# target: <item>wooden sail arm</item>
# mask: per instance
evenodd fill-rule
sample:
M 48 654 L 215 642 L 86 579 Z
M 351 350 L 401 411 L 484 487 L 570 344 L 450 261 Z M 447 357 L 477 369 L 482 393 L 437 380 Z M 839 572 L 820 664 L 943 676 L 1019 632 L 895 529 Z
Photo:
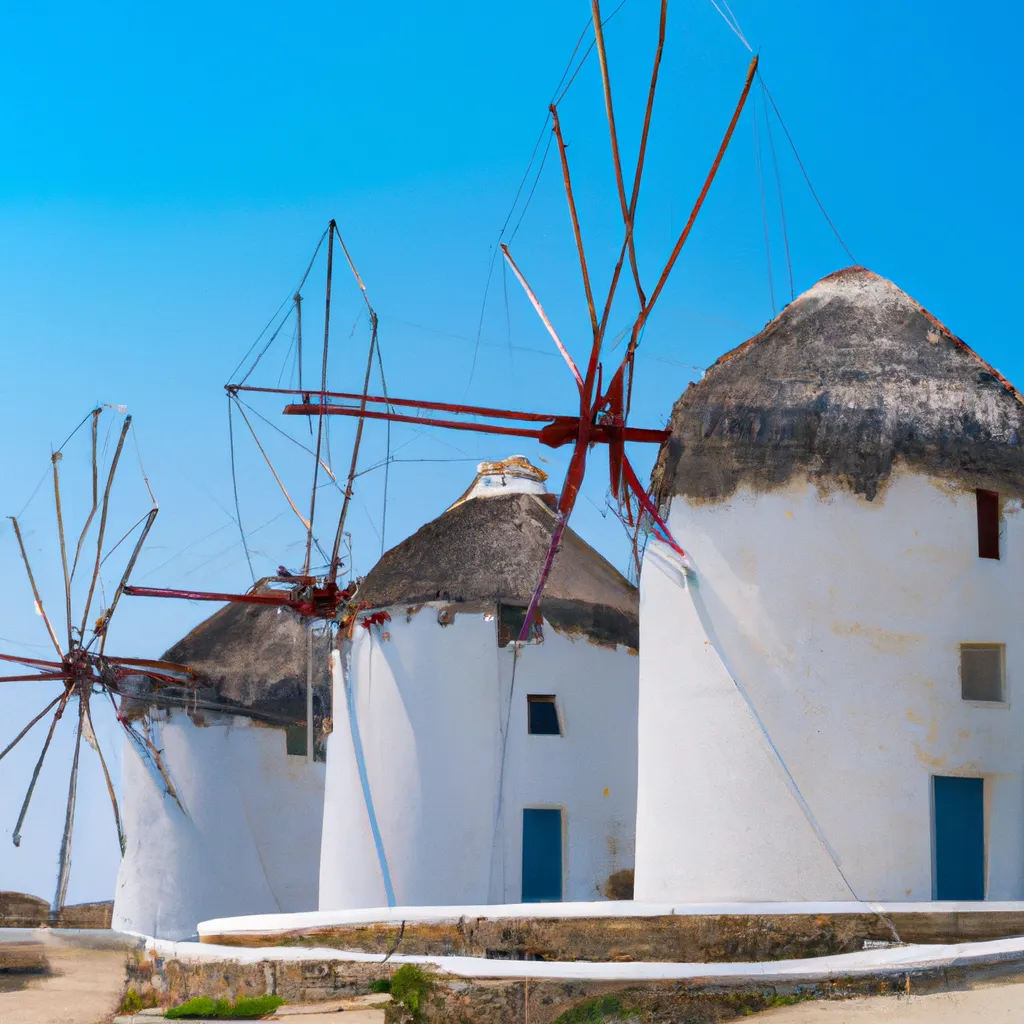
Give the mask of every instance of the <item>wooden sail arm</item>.
M 237 594 L 218 592 L 188 591 L 171 588 L 137 587 L 127 586 L 124 593 L 129 596 L 133 596 L 227 603 L 252 604 L 275 607 L 287 607 L 301 616 L 315 618 L 332 618 L 341 606 L 351 598 L 354 590 L 340 588 L 336 583 L 329 581 L 322 586 L 305 588 L 298 592 L 292 591 L 271 592 L 262 594 Z
M 524 421 L 546 423 L 558 418 L 554 414 L 515 411 L 470 405 L 401 398 L 328 391 L 324 394 L 324 398 L 362 403 L 364 396 L 367 404 L 387 405 L 402 408 L 413 408 Z M 243 391 L 302 397 L 304 404 L 309 404 L 313 396 L 320 396 L 320 391 L 308 389 L 304 390 L 277 388 L 261 388 L 245 386 L 227 386 L 229 392 Z
M 335 415 L 376 419 L 473 432 L 533 439 L 552 447 L 558 447 L 576 440 L 579 432 L 580 416 L 552 417 L 540 428 L 421 417 L 387 411 L 365 410 L 350 406 L 331 404 L 322 407 L 316 404 L 294 404 L 285 407 L 284 414 L 301 416 L 316 415 Z M 589 443 L 606 443 L 616 440 L 661 444 L 669 437 L 668 430 L 627 427 L 599 423 L 589 426 Z M 530 421 L 536 421 L 531 414 Z

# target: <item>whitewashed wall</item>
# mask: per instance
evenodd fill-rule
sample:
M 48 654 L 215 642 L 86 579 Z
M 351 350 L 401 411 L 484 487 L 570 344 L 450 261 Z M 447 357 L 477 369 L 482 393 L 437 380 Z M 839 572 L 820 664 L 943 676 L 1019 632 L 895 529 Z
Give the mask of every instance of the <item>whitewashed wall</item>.
M 329 740 L 320 888 L 321 910 L 384 905 L 386 894 L 353 742 L 346 682 L 351 688 L 368 787 L 397 905 L 437 905 L 518 901 L 521 894 L 521 818 L 523 806 L 561 806 L 566 810 L 565 899 L 594 899 L 610 872 L 632 866 L 636 783 L 637 659 L 624 650 L 610 650 L 559 634 L 545 623 L 543 643 L 521 651 L 509 716 L 512 647 L 498 648 L 494 614 L 460 612 L 448 626 L 438 625 L 436 605 L 426 605 L 410 616 L 405 607 L 391 608 L 392 621 L 382 630 L 358 627 L 335 667 L 334 730 Z M 565 734 L 561 737 L 527 735 L 527 693 L 556 694 Z M 503 728 L 508 724 L 501 821 L 497 819 Z
M 317 873 L 320 851 L 325 765 L 287 754 L 284 730 L 263 727 L 244 717 L 209 715 L 205 726 L 198 727 L 183 713 L 173 711 L 167 721 L 155 723 L 155 739 L 187 814 L 165 794 L 128 740 L 123 753 L 122 807 L 127 847 L 116 881 L 113 927 L 173 940 L 195 935 L 198 922 L 216 913 L 245 914 L 310 910 L 317 907 Z
M 516 665 L 506 758 L 506 774 L 499 845 L 505 859 L 494 868 L 489 902 L 519 902 L 522 892 L 522 811 L 524 807 L 562 806 L 563 814 L 563 893 L 565 900 L 601 900 L 609 874 L 634 867 L 637 778 L 638 657 L 624 648 L 611 649 L 595 645 L 582 636 L 560 633 L 545 621 L 543 644 L 523 646 Z M 556 694 L 563 736 L 530 735 L 528 731 L 527 694 Z M 503 704 L 507 714 L 513 659 L 511 646 L 498 650 Z
M 641 587 L 641 646 L 636 899 L 648 901 L 838 899 L 925 900 L 932 898 L 931 777 L 935 774 L 986 777 L 987 898 L 1024 898 L 1024 643 L 1018 639 L 1024 584 L 1024 548 L 1019 507 L 1004 508 L 1000 560 L 978 559 L 975 496 L 909 473 L 900 475 L 872 503 L 841 490 L 823 498 L 806 481 L 764 496 L 742 491 L 726 502 L 693 506 L 679 496 L 672 501 L 668 525 L 692 559 L 695 575 L 686 579 L 669 549 L 654 541 L 647 550 Z M 959 646 L 962 642 L 1006 642 L 1007 705 L 980 705 L 960 699 Z

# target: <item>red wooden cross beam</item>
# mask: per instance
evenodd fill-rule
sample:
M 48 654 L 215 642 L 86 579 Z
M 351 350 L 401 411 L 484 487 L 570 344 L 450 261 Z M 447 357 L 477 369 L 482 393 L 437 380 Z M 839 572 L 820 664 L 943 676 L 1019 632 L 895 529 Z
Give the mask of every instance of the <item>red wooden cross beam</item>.
M 229 393 L 254 392 L 301 396 L 301 403 L 287 405 L 283 411 L 285 415 L 309 416 L 333 415 L 411 423 L 442 428 L 535 439 L 552 448 L 560 447 L 574 440 L 579 433 L 579 416 L 563 416 L 430 401 L 337 392 L 316 393 L 294 389 L 264 388 L 241 385 L 227 385 Z M 591 443 L 614 443 L 618 439 L 659 444 L 668 438 L 668 430 L 625 427 L 603 419 L 592 426 Z M 445 412 L 458 416 L 474 416 L 544 425 L 529 427 L 414 416 L 387 409 L 381 411 L 365 408 L 363 404 Z M 313 401 L 315 399 L 339 399 L 353 404 Z

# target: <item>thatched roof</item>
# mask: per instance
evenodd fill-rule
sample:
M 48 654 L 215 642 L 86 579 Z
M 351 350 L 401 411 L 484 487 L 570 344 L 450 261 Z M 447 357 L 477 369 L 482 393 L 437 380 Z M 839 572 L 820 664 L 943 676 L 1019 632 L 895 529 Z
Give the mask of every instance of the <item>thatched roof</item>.
M 535 494 L 515 491 L 461 501 L 385 554 L 361 584 L 357 598 L 376 608 L 440 601 L 453 603 L 529 605 L 546 557 L 557 516 L 550 506 Z M 636 590 L 613 566 L 570 529 L 566 530 L 547 581 L 541 607 L 546 618 L 558 627 L 582 632 L 599 641 L 638 646 L 638 599 Z
M 162 659 L 192 668 L 200 684 L 194 694 L 196 708 L 246 714 L 271 721 L 302 722 L 306 717 L 307 627 L 302 618 L 288 608 L 236 603 L 228 604 L 219 609 L 166 651 Z M 330 703 L 329 660 L 330 638 L 314 636 L 314 693 L 316 718 L 329 713 Z M 156 692 L 172 706 L 176 699 L 193 697 L 191 689 L 160 687 Z M 145 702 L 144 690 L 136 687 L 138 697 Z
M 670 437 L 661 451 L 652 479 L 661 502 L 676 494 L 700 501 L 727 499 L 741 484 L 764 492 L 803 475 L 822 486 L 842 486 L 873 500 L 898 463 L 966 487 L 1022 494 L 1024 399 L 1007 380 L 893 283 L 858 266 L 825 277 L 783 310 L 761 333 L 719 359 L 674 405 Z

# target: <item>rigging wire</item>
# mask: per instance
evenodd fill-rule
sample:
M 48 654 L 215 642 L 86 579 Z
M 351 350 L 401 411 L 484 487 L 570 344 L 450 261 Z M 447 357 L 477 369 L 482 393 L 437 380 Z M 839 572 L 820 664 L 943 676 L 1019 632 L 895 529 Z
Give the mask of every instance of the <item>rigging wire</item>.
M 767 264 L 767 273 L 773 319 L 777 312 L 774 287 L 770 235 L 764 184 L 760 139 L 759 140 L 757 109 L 756 103 L 752 103 L 753 144 L 757 171 Z
M 235 401 L 278 433 L 308 454 L 314 455 L 313 450 L 302 443 L 256 410 L 253 406 L 239 398 L 237 393 L 234 397 Z M 340 485 L 337 481 L 336 476 L 330 468 L 329 460 L 322 466 L 330 479 L 340 491 Z
M 577 66 L 571 77 L 560 93 L 556 88 L 556 98 L 552 100 L 552 105 L 557 106 L 566 95 L 594 49 L 596 44 L 596 38 L 590 44 Z M 601 23 L 603 27 L 609 24 L 612 19 L 619 13 L 628 0 L 622 0 Z M 584 35 L 593 23 L 589 20 L 584 30 Z M 579 50 L 579 42 L 576 49 Z
M 297 334 L 295 329 L 293 329 L 291 341 L 285 355 L 277 381 L 277 387 L 281 387 L 285 376 L 285 372 L 289 369 L 289 364 L 291 364 L 291 372 L 289 375 L 289 385 L 294 376 L 295 364 L 297 357 L 297 347 L 296 342 Z
M 282 330 L 289 321 L 294 311 L 294 307 L 292 307 L 272 334 L 263 348 L 259 353 L 252 365 L 242 379 L 240 383 L 244 384 L 274 343 Z
M 193 542 L 177 552 L 160 565 L 149 571 L 142 576 L 143 580 L 150 578 L 162 569 L 186 554 L 186 553 L 230 526 L 232 524 L 224 524 L 215 530 Z M 236 549 L 237 544 L 235 542 L 211 556 L 204 556 L 201 565 L 190 570 L 186 575 L 190 575 L 196 568 L 207 567 L 216 559 Z M 248 535 L 251 537 L 265 529 L 288 513 L 283 509 L 260 526 L 250 531 Z
M 728 4 L 727 0 L 720 0 L 722 5 L 720 8 L 718 0 L 710 0 L 711 4 L 721 16 L 729 28 L 737 37 L 749 52 L 753 53 L 752 48 L 743 33 L 736 18 Z
M 52 466 L 45 469 L 36 486 L 31 493 L 25 504 L 19 512 L 16 518 L 20 520 L 30 505 L 37 495 L 46 479 L 50 477 L 52 473 Z
M 200 544 L 219 533 L 228 528 L 233 524 L 233 519 L 232 522 L 223 524 L 204 536 L 192 542 L 172 555 L 167 560 L 145 574 L 141 577 L 143 580 L 151 577 L 172 562 Z
M 253 584 L 255 584 L 256 579 L 241 517 L 237 480 L 231 396 L 229 392 L 228 401 L 229 440 L 232 482 L 237 523 L 243 548 Z
M 389 419 L 386 423 L 386 457 L 384 465 L 384 475 L 382 513 L 380 536 L 382 557 L 385 551 L 386 523 L 387 511 L 389 478 L 391 459 L 391 423 Z M 386 403 L 388 398 L 387 388 L 379 341 L 375 347 L 383 395 Z M 388 403 L 389 410 L 394 411 L 393 407 Z
M 60 446 L 56 450 L 56 452 L 62 452 L 64 448 L 70 441 L 93 415 L 97 410 L 94 409 L 89 411 L 79 424 L 74 429 Z
M 281 304 L 230 375 L 229 379 L 233 378 L 242 367 L 267 332 L 275 322 L 283 309 L 289 302 L 293 302 L 295 293 L 300 292 L 310 272 L 329 229 L 325 229 L 318 242 L 299 284 L 295 289 Z M 250 375 L 255 366 L 255 363 L 247 373 L 242 382 Z
M 515 227 L 508 238 L 508 245 L 514 240 L 516 235 L 523 222 L 539 183 L 550 151 L 553 138 L 553 134 L 549 134 L 547 143 L 543 152 L 534 181 Z
M 764 92 L 765 88 L 763 80 L 758 79 L 762 90 L 762 106 L 777 190 L 781 225 L 785 251 L 791 300 L 795 299 L 795 291 L 792 266 L 783 198 L 783 193 L 777 158 L 773 140 L 767 102 L 765 102 Z
M 146 513 L 108 550 L 107 554 L 102 557 L 100 564 L 103 565 L 106 561 L 116 550 L 132 533 L 150 517 L 152 510 Z
M 511 206 L 493 247 L 485 284 L 469 376 L 463 398 L 468 394 L 473 381 L 477 364 L 489 291 L 495 264 L 500 250 L 499 246 L 514 215 L 551 120 L 550 106 L 560 104 L 596 45 L 593 40 L 566 84 L 566 79 L 587 33 L 591 29 L 592 20 L 588 18 L 575 45 L 560 79 L 554 90 L 541 128 L 526 168 L 517 189 Z M 513 236 L 521 223 L 535 191 L 551 142 L 550 134 L 544 156 Z M 629 0 L 622 0 L 602 22 L 606 26 Z
M 134 419 L 130 428 L 140 471 L 153 507 L 158 507 L 158 503 L 155 497 L 143 464 L 140 448 L 137 437 Z
M 857 261 L 843 239 L 835 225 L 825 209 L 823 204 L 812 184 L 808 173 L 796 148 L 795 143 L 763 78 L 758 70 L 757 74 L 765 94 L 792 149 L 796 160 L 813 198 L 840 245 L 853 263 L 857 265 Z
M 414 463 L 453 463 L 476 462 L 481 461 L 476 457 L 459 457 L 457 458 L 416 458 L 406 459 L 392 458 L 383 460 L 357 473 L 357 478 L 387 467 L 387 465 Z

